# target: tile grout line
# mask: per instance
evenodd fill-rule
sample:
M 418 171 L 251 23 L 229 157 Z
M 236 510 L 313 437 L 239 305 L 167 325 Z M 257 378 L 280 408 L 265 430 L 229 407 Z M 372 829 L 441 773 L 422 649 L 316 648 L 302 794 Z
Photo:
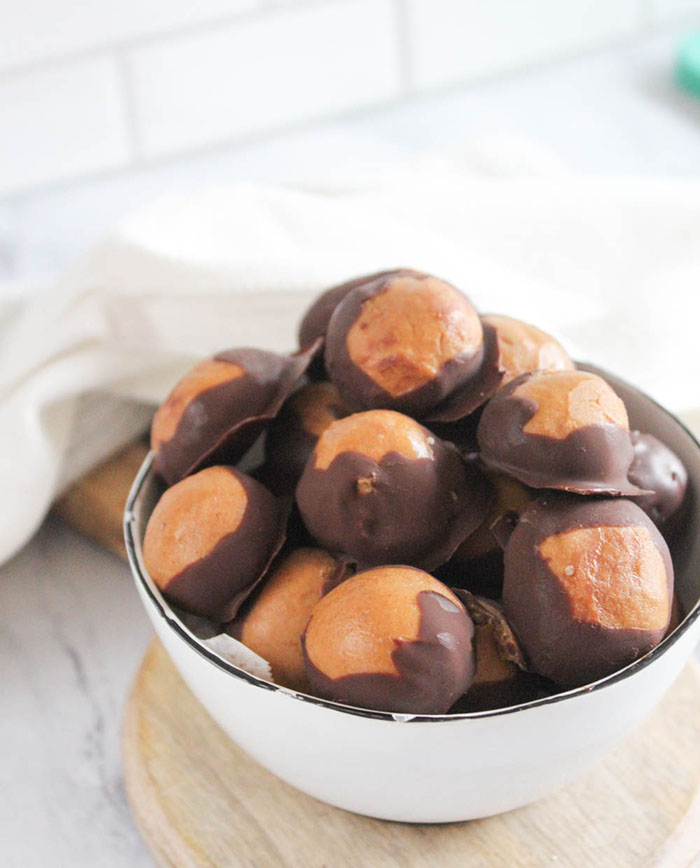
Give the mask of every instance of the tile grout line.
M 653 4 L 652 0 L 638 0 L 638 10 L 640 22 L 640 28 L 641 34 L 646 35 L 650 34 L 657 23 L 653 10 Z
M 156 156 L 146 156 L 138 150 L 132 162 L 118 167 L 95 170 L 0 193 L 0 206 L 14 205 L 48 193 L 59 191 L 75 184 L 89 184 L 135 172 L 146 171 L 175 163 L 181 160 L 195 158 L 233 148 L 244 148 L 279 136 L 298 134 L 322 124 L 353 120 L 425 100 L 460 91 L 473 85 L 498 83 L 504 76 L 512 76 L 513 68 L 460 79 L 429 88 L 400 89 L 395 96 L 372 103 L 366 103 L 338 112 L 332 112 L 298 120 L 281 126 L 275 125 L 252 131 L 243 136 L 213 140 L 193 148 L 180 149 Z M 615 44 L 629 45 L 639 36 L 639 32 L 590 46 L 583 51 L 561 57 L 551 57 L 517 68 L 529 73 L 606 51 Z M 139 147 L 138 119 L 134 116 L 134 131 L 137 148 Z M 325 2 L 339 2 L 339 0 L 311 0 L 315 6 Z M 667 24 L 655 27 L 653 31 L 666 29 Z M 129 45 L 123 45 L 123 51 L 128 52 Z
M 129 168 L 135 168 L 142 153 L 142 144 L 138 120 L 134 87 L 126 47 L 115 49 L 114 58 L 116 63 L 123 109 L 129 155 Z
M 18 213 L 20 209 L 20 203 L 15 201 L 5 203 L 1 206 L 4 213 L 0 215 L 0 283 L 15 280 L 17 275 L 18 261 L 18 238 L 19 234 L 18 227 Z
M 413 90 L 413 84 L 409 13 L 406 4 L 406 0 L 394 0 L 399 56 L 399 67 L 402 93 L 409 96 Z
M 250 8 L 232 12 L 199 21 L 176 25 L 166 29 L 139 35 L 105 41 L 86 47 L 40 58 L 2 68 L 0 66 L 0 84 L 6 81 L 39 71 L 44 71 L 53 67 L 69 65 L 73 63 L 103 57 L 115 51 L 126 51 L 181 38 L 200 36 L 215 32 L 221 28 L 237 23 L 243 24 L 285 15 L 298 10 L 346 3 L 350 0 L 297 0 L 291 5 L 269 5 L 262 0 L 256 0 L 256 5 Z

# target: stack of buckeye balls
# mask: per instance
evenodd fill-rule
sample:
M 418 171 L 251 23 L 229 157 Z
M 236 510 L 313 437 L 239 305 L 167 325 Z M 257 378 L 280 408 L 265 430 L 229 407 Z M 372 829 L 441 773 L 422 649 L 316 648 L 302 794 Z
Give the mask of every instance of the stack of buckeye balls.
M 359 278 L 324 292 L 307 312 L 299 328 L 300 350 L 289 357 L 254 349 L 230 349 L 200 363 L 178 383 L 154 417 L 152 435 L 156 469 L 169 486 L 150 517 L 144 540 L 144 562 L 153 580 L 175 607 L 210 619 L 268 661 L 276 683 L 331 700 L 388 712 L 439 714 L 497 708 L 583 685 L 616 671 L 657 645 L 669 629 L 674 605 L 672 560 L 664 537 L 678 520 L 687 477 L 680 460 L 653 436 L 630 430 L 624 403 L 602 377 L 577 368 L 556 340 L 533 326 L 505 316 L 479 315 L 462 292 L 439 278 L 410 270 L 394 270 Z M 260 435 L 264 435 L 265 463 L 247 474 L 236 466 Z

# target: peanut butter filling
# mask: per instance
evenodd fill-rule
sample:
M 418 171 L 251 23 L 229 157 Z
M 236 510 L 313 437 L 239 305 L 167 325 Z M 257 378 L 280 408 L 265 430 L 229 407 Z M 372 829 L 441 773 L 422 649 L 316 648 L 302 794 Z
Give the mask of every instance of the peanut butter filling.
M 544 436 L 561 440 L 578 430 L 588 426 L 610 424 L 629 431 L 629 424 L 626 410 L 622 401 L 605 381 L 596 375 L 581 371 L 554 371 L 535 374 L 515 389 L 513 396 L 531 399 L 537 406 L 537 410 L 523 428 L 524 433 Z
M 304 689 L 307 685 L 301 643 L 301 636 L 309 619 L 312 609 L 321 598 L 327 582 L 337 566 L 335 559 L 324 550 L 305 548 L 292 552 L 267 579 L 243 623 L 240 638 L 244 644 L 269 662 L 276 682 L 293 688 Z
M 522 374 L 539 370 L 574 370 L 574 364 L 562 346 L 552 337 L 536 327 L 522 321 L 501 315 L 489 315 L 482 317 L 484 322 L 491 325 L 496 329 L 499 351 L 499 362 L 504 372 L 502 384 L 504 385 Z
M 668 596 L 666 571 L 663 558 L 645 527 L 599 527 L 574 529 L 545 538 L 538 546 L 539 553 L 566 592 L 573 616 L 576 620 L 613 629 L 663 630 L 668 623 L 671 601 Z
M 198 395 L 212 388 L 242 377 L 245 373 L 244 369 L 235 364 L 223 361 L 210 359 L 201 362 L 180 380 L 154 415 L 151 431 L 151 446 L 155 451 L 164 443 L 170 440 L 175 432 L 187 407 Z
M 333 408 L 342 406 L 342 401 L 336 387 L 331 382 L 318 382 L 309 385 L 299 391 L 294 397 L 291 402 L 292 409 L 301 421 L 304 430 L 315 437 L 319 437 L 337 418 Z
M 409 459 L 432 458 L 434 439 L 414 420 L 397 412 L 386 410 L 376 410 L 355 414 L 334 422 L 321 435 L 314 449 L 314 467 L 325 471 L 339 454 L 346 452 L 357 452 L 378 463 L 388 452 L 395 452 Z
M 489 624 L 484 625 L 476 625 L 475 630 L 476 656 L 477 665 L 473 685 L 495 683 L 501 682 L 515 677 L 518 668 L 513 663 L 506 661 L 503 657 L 495 638 L 494 627 Z
M 446 597 L 461 608 L 461 604 L 449 589 L 425 572 L 413 568 L 391 566 L 370 570 L 347 580 L 320 600 L 314 609 L 305 634 L 306 652 L 311 662 L 328 677 L 334 679 L 353 674 L 399 674 L 391 656 L 397 647 L 396 640 L 415 641 L 419 635 L 421 616 L 417 595 L 423 591 L 432 591 Z
M 237 478 L 225 467 L 211 467 L 184 479 L 166 491 L 154 509 L 147 526 L 144 538 L 143 553 L 145 566 L 156 585 L 163 589 L 172 578 L 185 568 L 209 554 L 223 537 L 236 531 L 244 516 L 248 501 L 246 490 Z
M 363 303 L 361 313 L 347 335 L 347 349 L 352 362 L 392 397 L 398 397 L 418 389 L 436 377 L 447 362 L 463 354 L 472 355 L 480 348 L 482 340 L 482 326 L 474 308 L 464 296 L 448 284 L 436 278 L 399 277 L 393 280 L 387 288 Z

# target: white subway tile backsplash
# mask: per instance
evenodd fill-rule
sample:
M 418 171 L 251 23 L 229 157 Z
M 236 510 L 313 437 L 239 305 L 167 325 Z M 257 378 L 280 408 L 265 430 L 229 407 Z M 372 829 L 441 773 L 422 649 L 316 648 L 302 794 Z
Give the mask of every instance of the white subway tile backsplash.
M 137 126 L 144 153 L 150 157 L 192 148 L 326 114 L 331 114 L 389 99 L 401 90 L 396 12 L 394 0 L 347 0 L 275 10 L 263 17 L 241 21 L 215 31 L 137 47 L 130 54 L 131 87 L 135 97 Z
M 129 151 L 122 94 L 116 64 L 111 57 L 98 57 L 19 74 L 0 79 L 0 193 L 7 193 L 31 186 L 99 170 L 114 168 L 126 164 L 129 158 Z
M 406 0 L 412 83 L 419 89 L 442 85 L 523 65 L 594 45 L 616 36 L 629 34 L 640 28 L 642 16 L 639 0 Z
M 213 19 L 257 7 L 261 0 L 154 0 L 34 0 L 6 0 L 0 4 L 0 68 L 5 68 L 80 51 Z
M 700 0 L 648 0 L 652 18 L 655 22 L 671 20 L 695 13 L 700 17 Z

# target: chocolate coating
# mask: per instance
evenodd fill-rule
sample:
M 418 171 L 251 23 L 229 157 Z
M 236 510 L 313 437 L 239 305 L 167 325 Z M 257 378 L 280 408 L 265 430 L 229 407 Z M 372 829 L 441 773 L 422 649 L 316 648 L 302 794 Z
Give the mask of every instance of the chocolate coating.
M 403 563 L 431 570 L 447 560 L 459 544 L 480 522 L 491 495 L 488 485 L 475 463 L 466 464 L 450 444 L 445 444 L 413 420 L 391 411 L 368 411 L 336 422 L 321 436 L 297 486 L 296 499 L 306 527 L 319 544 L 331 551 L 348 557 L 364 567 L 382 564 Z M 412 457 L 401 453 L 392 443 L 392 426 L 397 422 L 421 443 L 422 457 Z M 354 435 L 355 448 L 341 449 L 325 467 L 318 466 L 319 449 L 336 436 L 346 433 Z M 385 448 L 380 458 L 372 457 L 374 443 L 383 443 Z
M 526 672 L 504 656 L 496 637 L 496 627 L 490 622 L 475 625 L 475 645 L 476 671 L 472 683 L 467 691 L 450 710 L 454 713 L 467 713 L 485 711 L 521 704 L 552 694 L 557 690 L 554 686 L 535 674 Z
M 523 514 L 506 547 L 503 600 L 506 617 L 516 633 L 532 669 L 563 687 L 579 686 L 609 675 L 652 649 L 661 641 L 669 623 L 673 590 L 673 568 L 668 548 L 654 524 L 641 509 L 629 500 L 581 499 L 553 493 L 539 499 Z M 563 540 L 565 559 L 571 563 L 562 570 L 553 553 Z M 610 538 L 620 530 L 623 536 L 611 545 Z M 581 550 L 571 550 L 571 545 L 580 539 Z
M 284 542 L 286 519 L 284 509 L 268 490 L 255 480 L 232 467 L 215 466 L 203 470 L 175 484 L 164 493 L 151 515 L 145 532 L 143 553 L 146 569 L 167 598 L 186 611 L 220 622 L 232 619 L 245 599 L 264 575 L 272 560 Z
M 635 485 L 642 489 L 648 489 L 654 493 L 639 497 L 635 501 L 639 507 L 645 511 L 659 527 L 664 527 L 677 512 L 682 504 L 687 486 L 687 471 L 680 459 L 664 444 L 651 435 L 634 431 L 630 435 L 634 452 L 634 456 L 627 478 Z
M 561 375 L 599 382 L 600 388 L 619 401 L 606 383 L 591 373 L 565 371 L 525 374 L 498 391 L 484 409 L 479 424 L 477 434 L 481 458 L 489 467 L 514 477 L 524 484 L 534 488 L 551 488 L 584 494 L 596 493 L 636 495 L 644 493 L 628 480 L 627 473 L 634 457 L 628 428 L 620 424 L 611 424 L 601 412 L 599 422 L 576 427 L 566 436 L 559 437 L 527 432 L 526 428 L 543 407 L 521 392 L 533 379 L 551 378 L 552 390 L 560 389 L 557 378 Z M 557 418 L 555 413 L 554 424 L 566 425 L 567 419 Z M 595 403 L 589 416 L 596 419 Z M 570 389 L 566 383 L 560 388 Z
M 443 400 L 426 415 L 426 422 L 449 423 L 464 421 L 469 418 L 491 398 L 502 384 L 503 370 L 500 364 L 496 329 L 482 318 L 483 346 L 480 360 L 472 376 L 468 377 Z
M 428 423 L 431 431 L 444 441 L 452 443 L 465 458 L 470 458 L 478 454 L 477 428 L 483 408 L 483 406 L 469 415 L 453 422 L 442 423 L 437 421 Z
M 256 349 L 234 349 L 216 354 L 210 362 L 219 369 L 231 366 L 232 378 L 200 391 L 190 389 L 187 382 L 202 366 L 197 367 L 178 383 L 154 417 L 151 435 L 152 447 L 156 451 L 155 468 L 170 485 L 207 464 L 224 463 L 233 464 L 244 454 L 271 419 L 277 414 L 286 398 L 303 375 L 318 347 L 314 346 L 297 355 L 287 356 Z M 175 409 L 177 422 L 171 435 L 166 421 Z
M 482 321 L 495 329 L 498 345 L 499 366 L 502 373 L 501 385 L 505 385 L 523 374 L 543 370 L 573 370 L 575 365 L 561 345 L 551 336 L 533 325 L 507 316 L 491 314 L 482 317 Z
M 234 622 L 227 626 L 227 632 L 269 662 L 275 683 L 302 691 L 309 692 L 301 643 L 301 637 L 314 607 L 322 597 L 350 575 L 349 567 L 320 549 L 304 548 L 292 551 L 278 561 L 265 578 L 256 594 L 247 600 Z
M 501 597 L 504 571 L 503 550 L 509 533 L 516 525 L 520 515 L 524 511 L 535 496 L 535 492 L 524 487 L 514 480 L 498 474 L 492 474 L 488 476 L 495 494 L 479 526 L 460 545 L 446 564 L 439 569 L 438 577 L 454 588 L 463 588 L 473 593 L 496 599 Z M 502 540 L 504 528 L 508 531 Z
M 300 348 L 306 348 L 320 338 L 325 338 L 329 322 L 333 313 L 338 305 L 350 291 L 359 286 L 370 284 L 381 278 L 401 273 L 411 273 L 410 269 L 391 269 L 357 277 L 338 285 L 332 287 L 325 291 L 315 300 L 302 318 L 299 329 L 298 338 Z
M 307 674 L 314 693 L 322 697 L 361 707 L 398 713 L 437 714 L 445 713 L 470 684 L 474 674 L 473 638 L 474 625 L 460 602 L 447 588 L 427 574 L 411 568 L 393 566 L 371 570 L 349 579 L 325 596 L 314 609 L 303 638 Z
M 273 489 L 292 492 L 321 433 L 333 422 L 348 415 L 349 411 L 342 401 L 335 386 L 328 382 L 315 382 L 305 386 L 289 398 L 266 432 L 265 447 L 265 473 L 270 478 L 279 477 Z
M 326 336 L 325 361 L 327 371 L 346 404 L 353 409 L 389 408 L 418 417 L 426 415 L 479 372 L 483 356 L 483 331 L 475 311 L 464 295 L 449 284 L 429 275 L 402 272 L 353 288 L 337 306 L 330 320 Z M 350 344 L 359 341 L 354 358 Z M 386 309 L 375 308 L 381 303 Z

